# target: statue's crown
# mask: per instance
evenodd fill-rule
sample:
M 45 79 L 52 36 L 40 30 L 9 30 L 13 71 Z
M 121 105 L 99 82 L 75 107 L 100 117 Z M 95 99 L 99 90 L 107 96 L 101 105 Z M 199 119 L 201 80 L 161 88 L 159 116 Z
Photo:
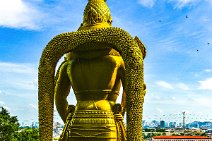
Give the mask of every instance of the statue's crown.
M 103 26 L 108 24 L 110 27 L 112 23 L 112 18 L 110 12 L 110 11 L 106 3 L 106 0 L 89 0 L 87 5 L 86 6 L 84 11 L 84 15 L 83 22 L 81 27 L 88 27 L 95 26 L 99 24 L 102 24 Z

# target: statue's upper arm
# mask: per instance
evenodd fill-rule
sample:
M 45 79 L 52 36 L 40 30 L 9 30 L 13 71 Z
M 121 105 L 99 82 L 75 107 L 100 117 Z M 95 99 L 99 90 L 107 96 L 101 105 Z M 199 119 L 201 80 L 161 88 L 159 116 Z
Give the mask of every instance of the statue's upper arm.
M 60 93 L 60 95 L 67 96 L 69 94 L 70 88 L 71 85 L 70 80 L 68 76 L 67 71 L 68 62 L 66 61 L 64 62 L 63 62 L 59 68 L 57 73 L 56 76 L 56 83 L 55 90 L 55 94 Z
M 67 72 L 68 63 L 67 60 L 63 62 L 60 66 L 57 72 L 55 79 L 56 83 L 55 88 L 55 94 L 54 92 L 55 100 L 55 104 L 59 114 L 60 114 L 61 117 L 65 124 L 65 122 L 67 117 L 67 113 L 68 115 L 66 108 L 67 110 L 68 104 L 67 99 L 66 99 L 69 94 L 71 86 L 71 85 Z
M 125 65 L 123 60 L 121 60 L 119 70 L 118 74 L 119 72 L 119 76 L 122 82 L 122 86 L 124 87 L 125 86 L 124 82 L 125 84 Z
M 122 113 L 121 111 L 122 116 L 124 116 L 126 109 L 126 98 L 125 83 L 125 65 L 123 60 L 122 59 L 120 64 L 119 71 L 119 75 L 122 82 L 123 91 L 122 96 L 121 104 L 122 108 Z

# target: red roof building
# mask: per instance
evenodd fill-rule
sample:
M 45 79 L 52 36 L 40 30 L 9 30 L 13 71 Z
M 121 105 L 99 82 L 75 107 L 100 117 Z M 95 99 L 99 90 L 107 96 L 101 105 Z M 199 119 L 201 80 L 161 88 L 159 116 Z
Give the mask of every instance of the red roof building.
M 201 136 L 154 136 L 153 138 L 152 136 L 152 141 L 212 141 L 212 138 Z

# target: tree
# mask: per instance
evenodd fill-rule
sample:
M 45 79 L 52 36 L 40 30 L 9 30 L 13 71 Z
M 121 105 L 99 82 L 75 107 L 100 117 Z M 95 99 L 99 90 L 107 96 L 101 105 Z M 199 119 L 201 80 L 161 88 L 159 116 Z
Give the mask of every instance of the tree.
M 165 132 L 165 129 L 163 128 L 157 127 L 156 130 L 156 132 Z
M 5 141 L 11 141 L 18 130 L 19 125 L 18 121 L 17 116 L 10 116 L 9 112 L 5 109 L 6 108 L 1 107 L 0 112 L 0 140 Z
M 36 128 L 22 128 L 24 129 L 20 129 L 19 132 L 15 135 L 17 135 L 13 141 L 39 141 L 39 130 Z

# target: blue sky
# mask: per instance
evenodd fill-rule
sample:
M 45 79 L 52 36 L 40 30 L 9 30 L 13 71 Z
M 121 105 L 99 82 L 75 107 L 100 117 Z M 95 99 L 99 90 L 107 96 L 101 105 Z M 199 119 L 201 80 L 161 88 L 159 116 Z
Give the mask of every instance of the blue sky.
M 132 36 L 138 36 L 146 46 L 148 52 L 145 62 L 145 79 L 147 86 L 147 92 L 144 105 L 144 120 L 158 119 L 173 120 L 182 120 L 182 111 L 186 111 L 187 121 L 196 120 L 212 120 L 212 58 L 212 0 L 111 0 L 107 0 L 113 19 L 113 26 L 122 28 L 129 32 Z M 0 106 L 6 107 L 12 115 L 17 115 L 21 122 L 37 121 L 37 102 L 37 70 L 41 53 L 45 46 L 54 36 L 63 32 L 76 31 L 82 21 L 82 16 L 87 0 L 6 0 L 0 0 Z M 72 95 L 69 99 L 70 103 L 76 103 Z M 61 121 L 56 112 L 55 119 Z

